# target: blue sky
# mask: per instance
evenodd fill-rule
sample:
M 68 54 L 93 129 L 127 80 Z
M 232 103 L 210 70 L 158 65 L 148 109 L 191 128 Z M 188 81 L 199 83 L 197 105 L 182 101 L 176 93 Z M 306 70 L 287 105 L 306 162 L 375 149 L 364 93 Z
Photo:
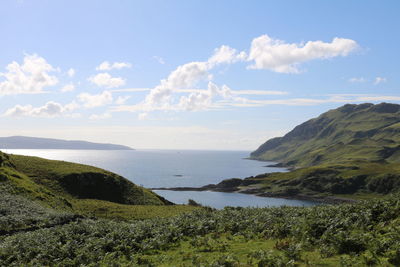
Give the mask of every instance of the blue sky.
M 52 1 L 5 0 L 0 3 L 0 102 L 0 136 L 23 135 L 107 142 L 129 145 L 135 148 L 252 150 L 269 138 L 282 135 L 300 123 L 330 109 L 347 103 L 380 102 L 400 103 L 398 66 L 400 35 L 398 35 L 400 2 L 395 1 L 145 1 Z

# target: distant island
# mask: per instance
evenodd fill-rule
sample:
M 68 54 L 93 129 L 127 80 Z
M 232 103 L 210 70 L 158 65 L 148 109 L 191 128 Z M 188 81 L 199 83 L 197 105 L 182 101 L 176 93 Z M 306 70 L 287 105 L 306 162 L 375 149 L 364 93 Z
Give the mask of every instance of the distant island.
M 132 150 L 134 149 L 127 146 L 114 144 L 95 143 L 85 141 L 73 140 L 66 140 L 46 138 L 42 138 L 21 136 L 13 136 L 9 137 L 0 137 L 0 148 L 3 149 L 63 149 L 86 150 Z

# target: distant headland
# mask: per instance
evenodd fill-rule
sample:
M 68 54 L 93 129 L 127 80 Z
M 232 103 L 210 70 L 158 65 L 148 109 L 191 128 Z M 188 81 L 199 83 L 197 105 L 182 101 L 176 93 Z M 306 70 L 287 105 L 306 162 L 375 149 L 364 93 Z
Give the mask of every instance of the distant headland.
M 132 150 L 134 149 L 127 146 L 114 144 L 95 143 L 85 141 L 73 140 L 64 140 L 58 139 L 44 138 L 21 136 L 13 136 L 9 137 L 0 137 L 0 148 L 3 149 L 63 149 L 86 150 Z

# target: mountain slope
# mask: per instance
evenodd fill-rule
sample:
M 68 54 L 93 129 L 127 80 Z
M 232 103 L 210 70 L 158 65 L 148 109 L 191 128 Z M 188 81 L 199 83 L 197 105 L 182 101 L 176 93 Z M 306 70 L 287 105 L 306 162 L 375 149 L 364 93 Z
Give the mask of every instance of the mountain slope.
M 82 149 L 93 150 L 132 150 L 132 148 L 126 146 L 120 145 L 111 144 L 95 143 L 85 141 L 69 140 L 52 139 L 48 138 L 43 138 L 20 136 L 13 136 L 9 137 L 0 137 L 0 148 L 11 149 L 74 149 L 78 150 Z
M 380 162 L 395 163 L 400 162 L 400 105 L 395 104 L 383 103 L 377 105 L 367 103 L 358 105 L 352 104 L 348 104 L 336 109 L 331 110 L 296 127 L 285 136 L 271 139 L 264 143 L 255 151 L 251 153 L 251 158 L 256 159 L 277 161 L 288 166 L 304 167 L 325 164 L 332 164 L 356 162 Z

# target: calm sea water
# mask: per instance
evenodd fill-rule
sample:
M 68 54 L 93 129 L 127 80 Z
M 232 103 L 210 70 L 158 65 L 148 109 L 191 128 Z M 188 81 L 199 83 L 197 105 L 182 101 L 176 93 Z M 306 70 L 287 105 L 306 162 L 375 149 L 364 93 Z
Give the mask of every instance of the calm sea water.
M 44 158 L 68 161 L 96 166 L 120 174 L 135 183 L 148 188 L 155 187 L 177 187 L 186 186 L 197 187 L 212 183 L 217 183 L 224 179 L 231 178 L 243 178 L 263 173 L 282 171 L 287 171 L 282 168 L 265 167 L 273 162 L 264 162 L 244 159 L 250 154 L 246 151 L 200 151 L 178 150 L 107 150 L 103 151 L 93 150 L 38 150 L 11 149 L 2 151 L 7 153 L 43 157 Z M 252 195 L 230 193 L 208 192 L 156 191 L 163 196 L 174 203 L 187 203 L 188 199 L 193 199 L 202 204 L 218 208 L 226 206 L 278 206 L 282 205 L 303 206 L 315 205 L 313 202 L 272 198 L 257 197 Z

